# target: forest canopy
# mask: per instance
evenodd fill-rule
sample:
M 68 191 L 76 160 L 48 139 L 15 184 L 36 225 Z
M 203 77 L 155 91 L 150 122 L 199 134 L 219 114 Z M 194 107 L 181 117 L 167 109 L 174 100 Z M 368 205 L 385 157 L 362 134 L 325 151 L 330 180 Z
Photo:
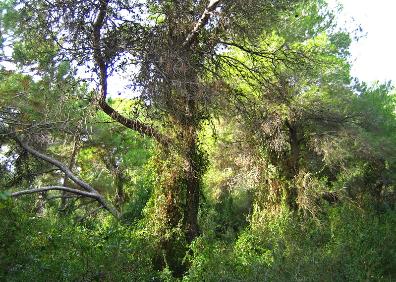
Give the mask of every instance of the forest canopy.
M 2 0 L 0 7 L 0 281 L 176 281 L 391 281 L 396 278 L 396 94 L 391 82 L 367 84 L 351 76 L 350 44 L 360 34 L 343 29 L 337 22 L 338 11 L 332 11 L 324 0 L 183 0 L 66 0 Z

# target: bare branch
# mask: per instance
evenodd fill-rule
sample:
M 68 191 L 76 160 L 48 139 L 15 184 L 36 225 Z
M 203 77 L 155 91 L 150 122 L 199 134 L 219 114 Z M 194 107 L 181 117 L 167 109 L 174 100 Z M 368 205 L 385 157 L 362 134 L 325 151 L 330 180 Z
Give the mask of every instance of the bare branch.
M 188 35 L 183 43 L 183 47 L 187 47 L 191 46 L 194 42 L 199 33 L 200 29 L 204 27 L 207 23 L 209 20 L 212 12 L 217 8 L 221 1 L 222 0 L 211 0 L 203 13 L 200 18 L 194 26 L 193 30 Z
M 252 48 L 238 44 L 234 42 L 231 42 L 219 41 L 220 44 L 223 44 L 227 46 L 232 46 L 237 48 L 244 52 L 249 54 L 256 55 L 256 56 L 271 60 L 279 60 L 276 56 L 277 50 L 273 52 L 269 52 L 261 50 L 255 50 Z
M 19 197 L 19 196 L 31 194 L 44 192 L 54 190 L 63 191 L 67 192 L 86 197 L 92 198 L 98 200 L 97 196 L 99 196 L 96 194 L 83 191 L 76 189 L 71 188 L 62 186 L 46 186 L 48 187 L 43 187 L 39 188 L 31 189 L 15 192 L 10 195 L 13 197 Z

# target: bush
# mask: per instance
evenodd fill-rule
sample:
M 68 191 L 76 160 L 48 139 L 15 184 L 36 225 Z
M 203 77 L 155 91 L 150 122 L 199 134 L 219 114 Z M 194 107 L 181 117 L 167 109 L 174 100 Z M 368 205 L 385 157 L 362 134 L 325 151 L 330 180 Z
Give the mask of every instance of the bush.
M 13 281 L 67 281 L 151 281 L 159 275 L 152 269 L 152 259 L 154 252 L 149 242 L 136 230 L 121 225 L 107 218 L 79 225 L 70 220 L 49 215 L 44 218 L 36 217 L 25 212 L 18 212 L 18 207 L 12 202 L 1 208 L 0 215 L 0 244 L 1 248 L 0 257 L 0 280 Z
M 289 212 L 285 209 L 275 215 L 264 211 L 256 211 L 252 218 L 250 226 L 242 232 L 233 245 L 227 245 L 209 238 L 201 238 L 196 241 L 193 246 L 194 255 L 192 267 L 185 281 L 393 281 L 396 276 L 396 212 L 390 210 L 382 214 L 378 214 L 373 211 L 365 211 L 350 205 L 346 204 L 339 207 L 330 207 L 327 213 L 319 219 L 304 218 Z

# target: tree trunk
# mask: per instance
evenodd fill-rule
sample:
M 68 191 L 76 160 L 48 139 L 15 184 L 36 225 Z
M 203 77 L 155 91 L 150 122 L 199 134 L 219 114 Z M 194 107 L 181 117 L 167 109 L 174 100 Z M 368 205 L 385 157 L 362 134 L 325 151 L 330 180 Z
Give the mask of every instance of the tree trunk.
M 187 156 L 186 186 L 186 196 L 185 221 L 185 225 L 186 239 L 190 244 L 199 234 L 198 217 L 200 195 L 201 169 L 199 161 L 200 156 L 199 154 L 199 150 L 197 147 L 197 142 L 196 138 L 193 138 L 189 145 Z
M 300 146 L 300 143 L 298 137 L 298 133 L 297 126 L 286 121 L 286 124 L 288 128 L 289 132 L 290 154 L 288 160 L 287 159 L 286 172 L 287 178 L 290 182 L 290 186 L 286 188 L 286 192 L 285 199 L 286 197 L 286 202 L 290 209 L 296 211 L 298 208 L 297 200 L 298 196 L 298 192 L 293 180 L 299 173 Z
M 197 107 L 196 100 L 197 89 L 190 85 L 187 88 L 187 93 L 191 93 L 186 96 L 186 110 L 185 114 L 184 127 L 183 131 L 185 144 L 184 151 L 186 162 L 186 180 L 186 192 L 184 218 L 186 240 L 190 244 L 199 234 L 198 217 L 200 194 L 201 178 L 205 169 L 204 167 L 203 156 L 200 150 L 198 136 L 200 122 L 202 118 L 202 114 Z M 196 81 L 196 75 L 193 71 L 190 78 L 190 81 Z
M 172 271 L 175 277 L 182 277 L 189 268 L 189 261 L 185 259 L 186 252 L 189 251 L 186 243 L 191 243 L 199 234 L 198 216 L 201 184 L 201 177 L 203 170 L 203 163 L 198 144 L 197 133 L 197 127 L 192 126 L 183 128 L 182 140 L 183 152 L 181 158 L 184 161 L 175 165 L 180 167 L 174 169 L 176 173 L 169 187 L 165 187 L 164 191 L 166 198 L 164 210 L 168 235 L 162 243 L 162 247 L 165 252 L 166 263 Z M 177 227 L 182 227 L 184 232 L 183 236 L 177 231 Z

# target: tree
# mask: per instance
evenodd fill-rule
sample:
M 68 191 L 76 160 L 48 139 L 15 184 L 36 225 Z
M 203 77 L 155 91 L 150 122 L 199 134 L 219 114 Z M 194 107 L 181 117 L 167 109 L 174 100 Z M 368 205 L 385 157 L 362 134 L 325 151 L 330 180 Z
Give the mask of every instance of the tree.
M 148 1 L 144 3 L 116 1 L 95 1 L 85 3 L 36 1 L 32 2 L 16 1 L 16 5 L 20 18 L 17 24 L 18 35 L 25 40 L 23 44 L 47 44 L 54 47 L 57 52 L 53 59 L 55 66 L 60 59 L 65 57 L 74 62 L 91 65 L 99 80 L 100 92 L 96 101 L 101 110 L 121 124 L 142 134 L 154 138 L 165 150 L 177 152 L 183 161 L 182 178 L 186 187 L 184 223 L 188 240 L 195 238 L 198 233 L 197 215 L 199 205 L 200 181 L 204 168 L 204 158 L 199 148 L 198 134 L 202 121 L 208 118 L 208 113 L 211 97 L 223 92 L 220 79 L 216 77 L 216 70 L 210 65 L 219 65 L 218 61 L 225 58 L 217 51 L 220 46 L 232 46 L 234 41 L 249 43 L 256 41 L 254 37 L 266 29 L 271 29 L 275 21 L 284 15 L 299 2 L 279 1 L 271 5 L 265 1 L 260 1 L 241 7 L 239 2 L 228 3 L 217 1 L 184 2 Z M 135 119 L 126 117 L 114 109 L 108 102 L 108 76 L 118 68 L 125 69 L 133 65 L 138 75 L 131 77 L 134 86 L 142 92 L 139 99 L 143 101 L 149 109 L 148 117 L 154 124 L 150 125 Z M 33 40 L 32 34 L 40 33 L 40 39 Z M 172 199 L 174 197 L 172 187 L 167 192 Z M 253 28 L 248 22 L 252 20 L 258 20 Z M 244 65 L 236 59 L 231 65 Z M 286 56 L 287 52 L 285 47 L 281 55 Z M 156 122 L 162 129 L 154 128 Z M 254 56 L 254 52 L 245 50 Z M 276 58 L 277 54 L 271 54 Z

